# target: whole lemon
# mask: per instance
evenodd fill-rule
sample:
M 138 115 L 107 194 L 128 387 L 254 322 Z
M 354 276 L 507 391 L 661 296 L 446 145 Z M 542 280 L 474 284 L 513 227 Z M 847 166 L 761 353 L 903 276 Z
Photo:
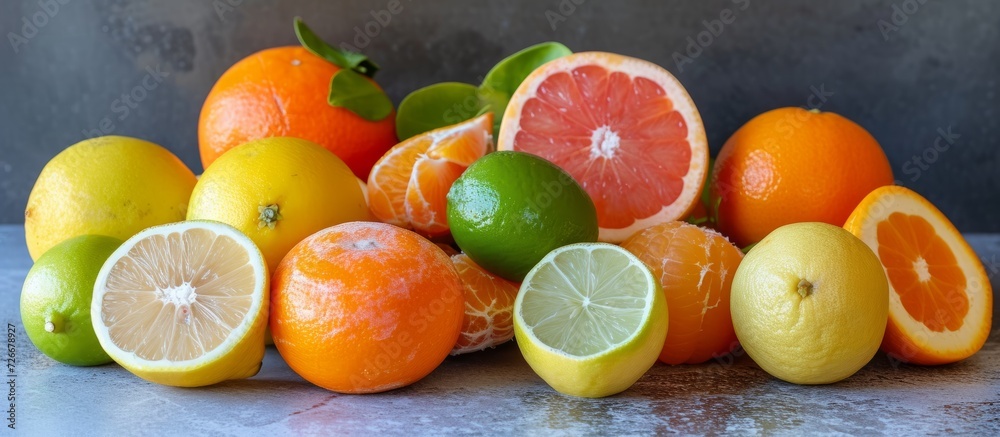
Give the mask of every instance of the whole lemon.
M 340 223 L 370 219 L 362 188 L 348 166 L 337 156 L 313 142 L 291 137 L 273 137 L 246 143 L 230 150 L 217 159 L 201 176 L 192 194 L 187 214 L 188 220 L 211 220 L 229 224 L 250 237 L 263 253 L 271 273 L 293 246 L 315 232 Z
M 46 164 L 31 191 L 25 212 L 25 234 L 29 253 L 34 261 L 58 243 L 76 236 L 90 234 L 111 236 L 123 240 L 148 227 L 183 220 L 191 192 L 197 180 L 194 174 L 173 154 L 163 147 L 140 139 L 118 136 L 104 136 L 83 141 L 67 148 Z
M 122 241 L 114 238 L 96 235 L 83 235 L 64 241 L 43 254 L 31 268 L 25 278 L 20 298 L 21 317 L 26 333 L 33 344 L 46 355 L 62 363 L 80 366 L 87 366 L 104 364 L 112 361 L 99 342 L 91 321 L 91 303 L 95 282 L 103 265 L 110 255 L 121 245 Z
M 763 369 L 779 379 L 798 384 L 824 384 L 836 382 L 851 376 L 869 362 L 879 348 L 886 327 L 888 311 L 888 283 L 879 260 L 869 247 L 843 228 L 823 223 L 806 222 L 782 226 L 768 235 L 748 253 L 736 271 L 731 293 L 731 312 L 737 337 L 749 356 Z

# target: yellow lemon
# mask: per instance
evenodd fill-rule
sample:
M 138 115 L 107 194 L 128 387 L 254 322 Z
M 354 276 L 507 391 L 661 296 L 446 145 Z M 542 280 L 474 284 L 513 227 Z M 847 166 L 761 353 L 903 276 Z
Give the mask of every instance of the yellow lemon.
M 291 248 L 306 237 L 322 229 L 345 222 L 369 219 L 367 205 L 358 180 L 345 163 L 332 153 L 312 142 L 290 137 L 273 137 L 247 143 L 230 150 L 217 159 L 201 176 L 192 194 L 187 214 L 189 220 L 212 220 L 229 224 L 250 237 L 263 253 L 271 272 Z
M 887 280 L 877 257 L 867 245 L 846 230 L 829 224 L 812 222 L 786 225 L 776 229 L 750 250 L 736 271 L 731 292 L 731 312 L 737 337 L 748 354 L 763 370 L 780 379 L 797 384 L 824 384 L 836 382 L 851 376 L 869 362 L 879 348 L 887 323 L 889 297 Z
M 66 149 L 54 157 L 43 169 L 30 193 L 25 213 L 25 232 L 28 249 L 32 259 L 36 260 L 49 249 L 59 243 L 73 237 L 90 234 L 109 236 L 124 240 L 141 230 L 151 226 L 183 220 L 191 193 L 196 181 L 194 174 L 170 151 L 153 143 L 133 138 L 118 136 L 105 136 L 82 141 Z

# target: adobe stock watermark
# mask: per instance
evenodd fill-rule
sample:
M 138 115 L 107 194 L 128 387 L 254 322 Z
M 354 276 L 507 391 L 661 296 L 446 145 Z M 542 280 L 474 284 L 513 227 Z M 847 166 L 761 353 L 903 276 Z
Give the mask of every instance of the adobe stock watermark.
M 720 11 L 717 18 L 710 20 L 702 20 L 702 26 L 705 28 L 693 36 L 689 36 L 685 39 L 687 43 L 683 51 L 676 51 L 671 55 L 678 73 L 683 73 L 685 64 L 693 64 L 694 60 L 701 56 L 707 48 L 717 40 L 724 32 L 727 26 L 735 22 L 737 18 L 737 11 L 744 11 L 748 9 L 750 5 L 750 0 L 730 0 L 736 9 L 725 8 Z
M 884 40 L 889 41 L 891 33 L 899 31 L 900 27 L 908 23 L 909 19 L 919 11 L 921 6 L 927 3 L 928 0 L 904 0 L 901 4 L 893 3 L 891 7 L 892 11 L 887 19 L 881 19 L 877 20 L 876 24 Z
M 555 31 L 560 23 L 567 21 L 568 17 L 575 13 L 577 11 L 577 7 L 586 3 L 586 0 L 560 0 L 555 10 L 550 9 L 545 11 L 544 15 L 550 26 L 551 30 Z
M 998 276 L 996 275 L 1000 275 L 1000 258 L 997 254 L 993 254 L 990 260 L 982 259 L 981 260 L 986 271 L 989 279 L 992 280 Z
M 459 123 L 473 118 L 483 109 L 484 97 L 480 95 L 481 90 L 477 90 L 476 94 L 467 96 L 459 102 L 454 102 L 442 115 L 442 121 L 450 125 Z M 474 83 L 481 83 L 485 80 L 485 76 L 480 75 Z
M 116 129 L 116 122 L 124 121 L 141 102 L 147 99 L 150 93 L 159 87 L 164 80 L 172 74 L 167 71 L 163 71 L 158 64 L 156 67 L 146 66 L 146 74 L 137 84 L 112 102 L 109 109 L 111 113 L 118 116 L 108 114 L 100 120 L 95 128 L 81 130 L 85 138 L 93 138 L 110 134 Z
M 37 0 L 38 10 L 27 15 L 21 17 L 21 27 L 19 33 L 9 32 L 7 34 L 8 39 L 15 54 L 19 53 L 21 48 L 29 43 L 43 28 L 47 26 L 50 22 L 60 11 L 62 6 L 69 4 L 72 0 Z
M 383 9 L 372 9 L 368 14 L 373 18 L 365 22 L 363 25 L 354 27 L 354 36 L 352 40 L 353 44 L 346 42 L 340 43 L 340 49 L 353 52 L 359 52 L 370 45 L 373 40 L 378 37 L 385 28 L 389 26 L 395 16 L 399 14 L 404 10 L 404 6 L 401 0 L 389 0 Z M 405 0 L 409 3 L 413 0 Z
M 915 182 L 935 163 L 939 160 L 941 155 L 945 153 L 951 149 L 961 137 L 961 135 L 953 131 L 953 127 L 949 126 L 946 128 L 937 128 L 937 135 L 932 145 L 926 148 L 918 155 L 914 155 L 902 165 L 903 174 L 910 175 L 910 182 Z
M 783 116 L 776 124 L 776 135 L 767 138 L 765 144 L 770 145 L 775 143 L 782 138 L 788 138 L 794 134 L 798 130 L 802 128 L 805 122 L 808 117 L 808 113 L 803 111 L 796 111 Z M 826 88 L 824 83 L 817 85 L 811 85 L 809 88 L 809 93 L 805 98 L 805 109 L 812 111 L 819 111 L 836 93 Z M 714 195 L 718 198 L 724 198 L 729 194 L 735 191 L 738 187 L 724 180 L 721 179 L 714 182 Z
M 400 360 L 409 355 L 409 351 L 417 340 L 412 337 L 409 332 L 402 332 L 387 341 L 378 341 L 379 352 L 374 357 L 364 358 L 364 370 L 360 374 L 352 374 L 349 378 L 350 383 L 356 388 L 370 387 L 371 382 Z M 462 299 L 462 295 L 453 293 L 439 299 L 434 300 L 410 314 L 407 322 L 410 327 L 416 330 L 417 335 L 423 333 L 429 329 L 436 320 L 444 315 L 449 305 L 457 299 Z
M 244 4 L 244 0 L 213 0 L 212 4 L 218 18 L 222 22 L 226 22 L 225 14 L 226 14 L 234 11 L 236 7 L 238 7 Z

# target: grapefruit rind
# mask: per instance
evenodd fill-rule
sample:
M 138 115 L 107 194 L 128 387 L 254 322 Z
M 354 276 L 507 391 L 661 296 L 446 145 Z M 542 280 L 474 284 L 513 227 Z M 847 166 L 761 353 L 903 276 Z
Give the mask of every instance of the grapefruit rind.
M 539 86 L 554 74 L 570 72 L 579 67 L 596 65 L 609 71 L 626 73 L 633 79 L 640 77 L 647 78 L 663 88 L 673 105 L 674 110 L 683 115 L 688 132 L 685 140 L 690 145 L 691 156 L 688 172 L 683 178 L 683 188 L 678 198 L 672 203 L 664 206 L 657 212 L 649 216 L 635 218 L 630 225 L 620 228 L 599 227 L 599 241 L 618 243 L 640 230 L 659 223 L 682 219 L 695 208 L 708 172 L 709 150 L 703 123 L 695 104 L 680 82 L 670 73 L 658 65 L 636 58 L 601 52 L 583 52 L 556 59 L 537 69 L 524 80 L 511 99 L 503 116 L 503 122 L 497 141 L 497 150 L 517 150 L 514 144 L 515 137 L 520 130 L 520 121 L 525 103 L 536 96 Z M 631 187 L 638 190 L 642 187 Z

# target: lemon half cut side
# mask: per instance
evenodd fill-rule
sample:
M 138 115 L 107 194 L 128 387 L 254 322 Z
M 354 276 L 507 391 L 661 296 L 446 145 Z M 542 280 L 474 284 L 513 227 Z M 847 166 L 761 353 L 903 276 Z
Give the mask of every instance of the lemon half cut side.
M 94 329 L 103 348 L 120 365 L 143 379 L 165 385 L 191 387 L 208 385 L 231 379 L 246 378 L 257 374 L 264 354 L 264 334 L 267 323 L 268 273 L 263 255 L 248 237 L 228 225 L 206 221 L 186 221 L 145 229 L 128 240 L 112 254 L 102 268 L 95 284 L 91 313 Z

